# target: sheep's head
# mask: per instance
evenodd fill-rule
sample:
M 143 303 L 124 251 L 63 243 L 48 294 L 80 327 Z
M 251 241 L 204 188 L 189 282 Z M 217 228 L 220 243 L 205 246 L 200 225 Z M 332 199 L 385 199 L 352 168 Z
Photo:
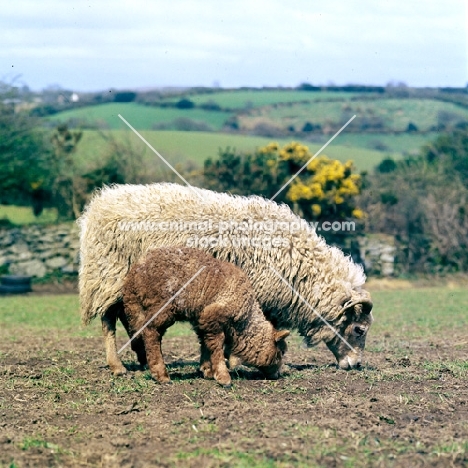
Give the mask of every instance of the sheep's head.
M 311 346 L 322 339 L 334 355 L 340 368 L 347 370 L 358 368 L 361 366 L 362 355 L 365 345 L 367 333 L 373 321 L 372 310 L 373 305 L 369 293 L 365 291 L 357 292 L 353 291 L 352 296 L 340 301 L 339 307 L 341 311 L 338 318 L 327 325 L 323 323 L 319 330 L 320 331 L 312 330 L 306 338 L 306 342 Z
M 283 357 L 287 349 L 287 345 L 285 339 L 291 333 L 287 330 L 277 330 L 273 329 L 273 338 L 269 344 L 261 351 L 261 355 L 257 356 L 267 365 L 258 366 L 259 370 L 264 374 L 267 379 L 278 379 L 280 375 L 280 371 L 282 366 Z

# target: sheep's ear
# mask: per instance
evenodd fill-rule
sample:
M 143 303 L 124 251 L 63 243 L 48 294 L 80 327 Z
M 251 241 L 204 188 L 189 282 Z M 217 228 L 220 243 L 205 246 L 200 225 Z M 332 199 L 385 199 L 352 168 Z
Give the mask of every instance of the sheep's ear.
M 373 304 L 371 300 L 365 300 L 361 302 L 362 306 L 362 310 L 363 314 L 370 314 L 373 308 Z
M 275 342 L 279 342 L 279 341 L 283 340 L 290 335 L 290 331 L 288 330 L 283 330 L 279 331 L 276 331 L 275 334 Z
M 370 295 L 368 291 L 362 290 L 360 293 L 360 302 L 362 305 L 362 313 L 365 314 L 370 314 L 373 308 L 373 303 Z
M 372 311 L 373 305 L 370 295 L 367 291 L 363 291 L 355 294 L 352 297 L 342 302 L 342 306 L 344 310 L 355 309 L 353 308 L 357 306 L 359 313 L 368 314 Z

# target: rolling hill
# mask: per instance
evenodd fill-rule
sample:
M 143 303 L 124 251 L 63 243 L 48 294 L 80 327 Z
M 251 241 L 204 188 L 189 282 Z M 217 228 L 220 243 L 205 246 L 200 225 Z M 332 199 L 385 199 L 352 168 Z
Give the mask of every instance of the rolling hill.
M 392 97 L 387 94 L 334 91 L 272 90 L 239 89 L 233 90 L 189 91 L 176 97 L 164 98 L 150 106 L 138 102 L 101 104 L 64 111 L 47 118 L 49 126 L 62 122 L 69 122 L 75 126 L 86 128 L 100 128 L 122 139 L 134 140 L 136 145 L 143 144 L 135 135 L 129 133 L 128 129 L 118 116 L 120 114 L 139 131 L 162 153 L 175 161 L 189 159 L 200 164 L 208 157 L 216 157 L 220 148 L 234 147 L 242 151 L 250 151 L 271 141 L 277 141 L 282 144 L 295 140 L 306 144 L 314 151 L 318 150 L 350 116 L 356 115 L 355 121 L 324 151 L 328 156 L 342 160 L 353 159 L 360 169 L 369 170 L 388 154 L 399 158 L 402 154 L 417 153 L 422 145 L 434 139 L 443 128 L 468 121 L 468 109 L 453 103 L 425 97 Z M 91 161 L 104 151 L 105 141 L 97 131 L 86 130 L 84 141 L 80 143 L 79 158 L 84 162 Z M 190 99 L 196 106 L 191 109 L 178 109 L 174 104 L 183 97 Z M 319 127 L 310 132 L 301 131 L 307 122 Z M 211 109 L 198 107 L 208 105 Z
M 84 126 L 96 125 L 98 128 L 115 130 L 125 128 L 125 125 L 118 116 L 120 114 L 134 126 L 137 130 L 150 130 L 159 125 L 169 124 L 178 119 L 189 119 L 194 122 L 201 122 L 214 131 L 219 131 L 230 114 L 219 111 L 207 111 L 199 108 L 187 109 L 152 107 L 132 102 L 130 103 L 109 103 L 98 105 L 83 107 L 73 110 L 64 111 L 47 118 L 51 122 L 62 122 L 73 121 L 77 124 L 88 124 Z
M 172 164 L 187 160 L 192 160 L 201 166 L 207 157 L 216 158 L 220 149 L 231 147 L 243 152 L 248 152 L 270 143 L 272 139 L 259 137 L 230 134 L 198 132 L 164 131 L 142 131 L 141 135 Z M 333 144 L 326 148 L 323 153 L 329 157 L 343 161 L 352 159 L 359 170 L 369 170 L 381 161 L 383 152 L 350 146 L 337 145 Z M 77 154 L 79 162 L 85 167 L 90 165 L 106 151 L 107 143 L 100 132 L 86 129 L 82 140 L 79 144 Z M 144 157 L 159 162 L 159 158 L 130 130 L 112 130 L 112 135 L 116 138 L 131 144 L 136 150 L 144 152 Z M 308 145 L 313 153 L 319 150 L 322 145 L 303 142 Z M 279 139 L 277 143 L 284 144 L 289 143 L 292 139 Z

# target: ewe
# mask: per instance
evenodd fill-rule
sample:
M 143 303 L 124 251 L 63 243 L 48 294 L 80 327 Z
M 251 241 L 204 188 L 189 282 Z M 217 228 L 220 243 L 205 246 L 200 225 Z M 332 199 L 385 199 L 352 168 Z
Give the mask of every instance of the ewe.
M 149 185 L 116 185 L 97 192 L 80 218 L 81 232 L 80 298 L 82 322 L 87 324 L 98 315 L 101 319 L 106 346 L 107 362 L 115 375 L 127 372 L 117 353 L 115 335 L 117 317 L 122 316 L 122 289 L 123 281 L 133 263 L 137 262 L 150 248 L 166 246 L 181 246 L 196 247 L 221 260 L 229 261 L 242 269 L 250 279 L 255 295 L 265 315 L 276 328 L 294 328 L 303 336 L 307 345 L 312 346 L 323 340 L 334 355 L 342 369 L 351 369 L 360 365 L 367 333 L 372 321 L 370 294 L 363 289 L 365 277 L 361 267 L 357 265 L 338 248 L 328 246 L 312 227 L 301 224 L 302 220 L 287 207 L 256 196 L 241 197 L 171 184 L 153 184 Z M 139 339 L 131 343 L 142 364 L 146 358 Z M 254 227 L 262 224 L 271 234 L 263 230 L 258 237 Z M 252 242 L 241 242 L 250 237 Z
M 249 279 L 239 268 L 230 263 L 220 261 L 197 249 L 172 247 L 151 250 L 145 258 L 132 266 L 124 282 L 123 289 L 124 312 L 130 336 L 141 329 L 147 359 L 152 376 L 160 382 L 170 382 L 161 351 L 161 339 L 167 329 L 177 321 L 189 321 L 198 335 L 201 346 L 201 370 L 206 378 L 215 378 L 222 386 L 230 386 L 231 381 L 224 357 L 233 354 L 247 364 L 255 366 L 268 378 L 278 379 L 283 355 L 286 350 L 285 338 L 289 335 L 289 331 L 277 331 L 264 316 L 256 300 Z

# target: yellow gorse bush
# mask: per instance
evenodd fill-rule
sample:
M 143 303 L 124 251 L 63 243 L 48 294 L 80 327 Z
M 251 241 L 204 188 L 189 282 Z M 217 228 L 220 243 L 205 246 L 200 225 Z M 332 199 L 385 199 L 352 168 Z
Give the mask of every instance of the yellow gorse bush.
M 297 205 L 306 217 L 316 218 L 330 216 L 361 219 L 366 215 L 355 204 L 355 197 L 361 192 L 361 175 L 351 173 L 354 169 L 352 160 L 344 163 L 321 156 L 314 158 L 308 147 L 298 142 L 292 142 L 280 148 L 277 142 L 273 142 L 259 149 L 258 153 L 262 155 L 276 155 L 276 165 L 286 164 L 288 168 L 286 176 L 295 174 L 306 164 L 306 168 L 297 176 L 287 189 L 286 200 Z M 275 160 L 271 159 L 268 163 L 268 167 L 274 168 Z

